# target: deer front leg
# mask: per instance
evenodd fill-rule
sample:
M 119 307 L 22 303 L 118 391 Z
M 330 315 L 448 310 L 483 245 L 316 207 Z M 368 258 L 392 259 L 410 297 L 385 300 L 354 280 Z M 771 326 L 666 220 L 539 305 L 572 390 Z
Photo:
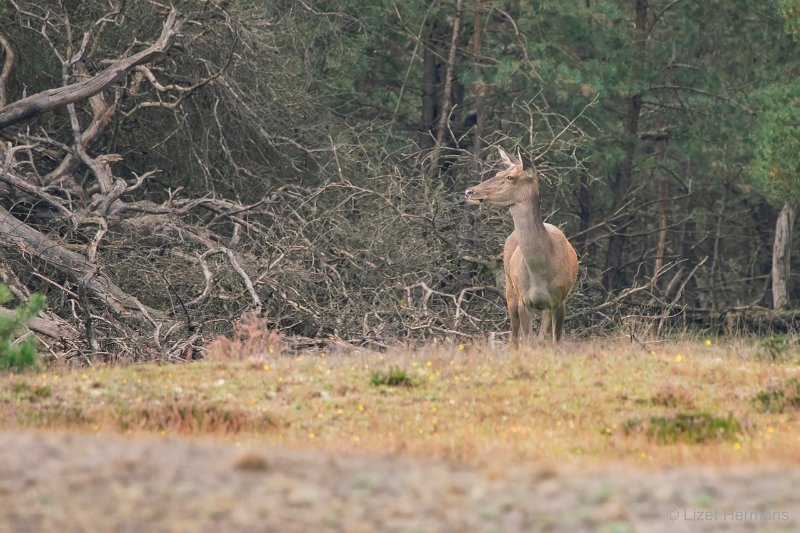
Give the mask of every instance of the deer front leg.
M 529 344 L 533 334 L 533 315 L 531 309 L 523 303 L 520 303 L 518 307 L 520 319 L 520 337 L 523 343 Z
M 554 310 L 553 333 L 553 340 L 554 344 L 558 343 L 561 339 L 563 334 L 564 324 L 566 313 L 566 307 L 564 301 Z
M 551 318 L 551 311 L 545 308 L 542 312 L 542 317 L 540 326 L 537 337 L 537 341 L 541 343 L 546 340 L 546 336 L 551 330 L 552 321 Z

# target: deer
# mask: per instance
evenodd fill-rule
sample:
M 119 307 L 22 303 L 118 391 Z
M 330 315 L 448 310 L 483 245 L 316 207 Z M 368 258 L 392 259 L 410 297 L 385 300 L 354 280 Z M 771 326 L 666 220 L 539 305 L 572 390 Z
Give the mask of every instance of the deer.
M 472 204 L 483 203 L 508 207 L 514 222 L 514 230 L 506 239 L 503 252 L 503 262 L 507 310 L 511 326 L 510 345 L 515 348 L 532 337 L 534 311 L 542 311 L 542 317 L 537 342 L 545 342 L 548 331 L 552 333 L 553 345 L 560 343 L 563 334 L 567 297 L 576 283 L 578 271 L 578 258 L 575 250 L 563 232 L 555 226 L 543 221 L 540 208 L 539 173 L 532 164 L 525 168 L 518 148 L 515 156 L 511 156 L 498 146 L 500 157 L 506 168 L 491 178 L 465 191 L 466 202 Z

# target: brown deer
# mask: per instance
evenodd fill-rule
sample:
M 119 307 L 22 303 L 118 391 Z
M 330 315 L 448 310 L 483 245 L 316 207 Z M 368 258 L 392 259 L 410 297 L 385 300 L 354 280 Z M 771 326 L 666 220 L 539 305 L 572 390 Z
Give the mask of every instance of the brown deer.
M 543 341 L 548 331 L 552 331 L 553 342 L 558 343 L 562 336 L 566 311 L 565 300 L 576 282 L 578 270 L 578 261 L 576 252 L 560 229 L 543 221 L 540 211 L 540 195 L 538 183 L 538 173 L 534 166 L 525 169 L 518 150 L 516 157 L 508 155 L 502 148 L 498 147 L 501 159 L 507 167 L 493 177 L 465 191 L 467 203 L 485 203 L 508 206 L 514 221 L 515 229 L 506 240 L 503 255 L 507 306 L 511 327 L 511 346 L 518 346 L 520 339 L 524 341 L 532 335 L 534 310 L 542 310 L 542 319 L 538 339 Z

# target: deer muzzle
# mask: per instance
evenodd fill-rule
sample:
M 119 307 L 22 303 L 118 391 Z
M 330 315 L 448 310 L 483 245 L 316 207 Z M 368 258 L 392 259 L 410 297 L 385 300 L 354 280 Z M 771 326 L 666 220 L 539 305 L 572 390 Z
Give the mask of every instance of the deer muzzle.
M 481 203 L 482 199 L 478 198 L 475 197 L 475 190 L 472 188 L 465 190 L 465 199 L 467 203 L 473 204 L 477 204 Z

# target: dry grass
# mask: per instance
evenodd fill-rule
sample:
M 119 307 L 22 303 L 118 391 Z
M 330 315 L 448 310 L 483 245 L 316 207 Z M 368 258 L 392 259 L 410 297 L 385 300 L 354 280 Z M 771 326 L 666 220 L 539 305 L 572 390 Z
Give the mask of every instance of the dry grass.
M 233 339 L 221 336 L 214 340 L 205 351 L 205 359 L 209 361 L 247 361 L 253 363 L 263 363 L 282 354 L 285 348 L 284 340 L 280 333 L 274 331 L 269 328 L 269 322 L 263 317 L 253 314 L 244 315 L 242 320 L 234 324 Z
M 800 377 L 797 351 L 778 363 L 757 356 L 757 345 L 691 342 L 655 345 L 647 350 L 625 342 L 599 342 L 508 352 L 477 346 L 431 346 L 421 350 L 334 355 L 316 352 L 293 357 L 229 357 L 177 366 L 100 367 L 81 371 L 55 369 L 39 374 L 0 376 L 0 425 L 7 427 L 77 428 L 93 431 L 226 436 L 231 439 L 339 452 L 387 452 L 419 457 L 438 457 L 482 464 L 497 458 L 600 466 L 618 460 L 637 465 L 775 463 L 800 463 L 800 410 L 790 406 L 778 412 L 760 409 L 754 399 L 770 387 Z M 632 431 L 632 426 L 654 420 L 697 420 L 706 417 L 735 421 L 722 437 L 694 442 L 653 438 L 653 430 Z M 393 370 L 413 380 L 414 386 L 385 386 L 373 378 Z

